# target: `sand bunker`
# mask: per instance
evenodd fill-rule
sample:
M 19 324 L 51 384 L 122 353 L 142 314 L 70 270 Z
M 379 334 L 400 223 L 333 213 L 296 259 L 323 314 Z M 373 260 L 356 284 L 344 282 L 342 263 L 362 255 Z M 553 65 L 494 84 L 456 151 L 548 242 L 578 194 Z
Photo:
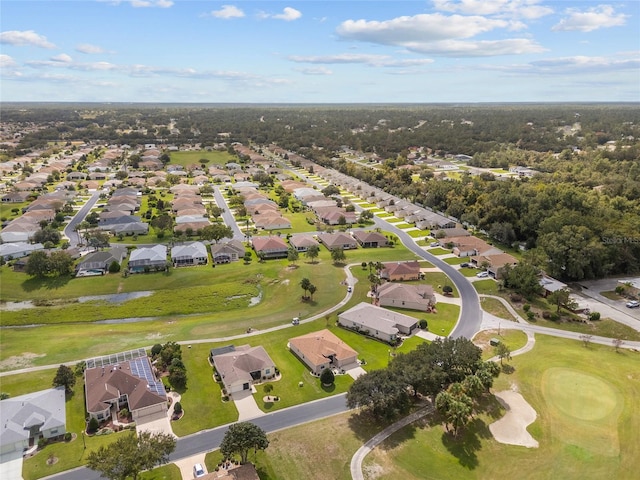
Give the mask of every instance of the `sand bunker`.
M 496 440 L 501 443 L 522 446 L 530 448 L 537 448 L 540 444 L 527 432 L 526 427 L 535 421 L 537 416 L 536 412 L 520 393 L 509 390 L 508 391 L 496 392 L 495 395 L 503 406 L 507 409 L 506 414 L 499 420 L 489 425 L 490 430 Z

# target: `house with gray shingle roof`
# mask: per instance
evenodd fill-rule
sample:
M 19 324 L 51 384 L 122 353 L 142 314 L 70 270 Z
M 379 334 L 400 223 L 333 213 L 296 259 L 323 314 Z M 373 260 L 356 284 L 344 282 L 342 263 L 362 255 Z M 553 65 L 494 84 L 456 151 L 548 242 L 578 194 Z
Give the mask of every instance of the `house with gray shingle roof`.
M 151 270 L 159 271 L 160 270 L 166 270 L 167 266 L 167 247 L 164 245 L 156 245 L 151 247 L 139 247 L 132 251 L 130 257 L 128 265 L 129 272 L 134 273 L 139 273 Z
M 206 246 L 201 242 L 197 241 L 173 246 L 171 250 L 171 260 L 174 266 L 174 267 L 183 266 L 206 265 L 208 261 L 208 255 Z
M 219 264 L 228 263 L 239 260 L 243 258 L 246 250 L 244 244 L 238 240 L 231 240 L 227 242 L 216 244 L 212 244 L 210 247 L 211 252 L 214 263 Z
M 65 387 L 57 387 L 11 398 L 0 401 L 0 455 L 12 452 L 20 452 L 36 444 L 40 438 L 53 439 L 65 434 L 66 426 Z
M 409 335 L 417 326 L 418 319 L 412 317 L 364 302 L 362 302 L 337 316 L 339 325 L 390 343 L 395 343 L 400 334 Z
M 413 285 L 388 282 L 377 288 L 376 293 L 376 298 L 379 306 L 384 306 L 421 311 L 428 311 L 436 302 L 436 298 L 433 289 L 430 285 Z

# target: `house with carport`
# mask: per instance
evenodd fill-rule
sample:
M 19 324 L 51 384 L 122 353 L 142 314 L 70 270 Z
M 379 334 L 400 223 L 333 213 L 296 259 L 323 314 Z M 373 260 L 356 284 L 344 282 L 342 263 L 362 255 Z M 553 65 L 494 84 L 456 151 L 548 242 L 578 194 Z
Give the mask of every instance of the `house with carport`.
M 290 351 L 296 355 L 303 363 L 307 365 L 312 373 L 318 375 L 325 369 L 329 368 L 341 370 L 357 365 L 357 359 L 358 353 L 329 330 L 325 329 L 297 337 L 291 338 L 288 343 Z

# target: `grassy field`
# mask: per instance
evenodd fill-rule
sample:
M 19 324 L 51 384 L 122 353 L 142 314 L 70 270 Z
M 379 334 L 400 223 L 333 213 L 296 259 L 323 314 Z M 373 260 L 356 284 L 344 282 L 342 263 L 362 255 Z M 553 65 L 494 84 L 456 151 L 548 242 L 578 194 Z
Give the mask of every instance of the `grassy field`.
M 496 299 L 492 298 L 480 298 L 480 302 L 481 308 L 485 311 L 494 315 L 500 318 L 511 321 L 517 321 L 514 317 L 500 301 Z
M 225 151 L 179 151 L 170 153 L 170 164 L 178 164 L 187 167 L 193 165 L 197 165 L 206 170 L 209 166 L 218 165 L 224 165 L 230 162 L 238 162 L 237 157 L 232 155 Z M 198 161 L 201 159 L 205 159 L 210 161 L 203 165 Z
M 524 347 L 527 341 L 527 335 L 522 331 L 502 328 L 499 330 L 487 330 L 480 332 L 473 337 L 473 342 L 482 349 L 482 357 L 485 361 L 495 356 L 496 355 L 495 348 L 489 344 L 492 338 L 497 338 L 509 348 L 511 352 L 523 347 Z
M 451 439 L 439 422 L 429 419 L 404 428 L 389 438 L 367 456 L 364 463 L 365 479 L 485 479 L 508 478 L 553 479 L 633 479 L 640 466 L 640 446 L 635 433 L 640 427 L 640 418 L 636 413 L 640 405 L 640 376 L 637 368 L 640 354 L 631 352 L 615 353 L 612 348 L 597 346 L 583 347 L 581 343 L 538 335 L 534 352 L 513 358 L 514 373 L 497 378 L 496 389 L 503 390 L 514 384 L 537 412 L 538 420 L 528 429 L 540 443 L 538 450 L 501 444 L 494 440 L 487 427 L 505 411 L 497 407 L 491 414 L 484 413 L 476 417 L 471 426 L 459 439 Z M 318 465 L 322 465 L 323 478 L 350 479 L 349 462 L 354 452 L 367 440 L 384 427 L 355 414 L 345 414 L 269 435 L 270 445 L 264 456 L 258 455 L 256 460 L 263 479 L 282 479 L 317 478 Z M 575 381 L 585 382 L 584 391 L 575 391 Z M 567 392 L 574 392 L 577 399 L 567 398 Z

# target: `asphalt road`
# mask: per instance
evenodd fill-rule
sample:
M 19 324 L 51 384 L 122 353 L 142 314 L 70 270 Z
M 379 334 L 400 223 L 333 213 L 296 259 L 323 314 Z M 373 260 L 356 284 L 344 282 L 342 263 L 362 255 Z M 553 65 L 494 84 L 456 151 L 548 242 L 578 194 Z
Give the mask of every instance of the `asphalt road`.
M 223 209 L 222 218 L 225 224 L 232 229 L 234 235 L 233 239 L 237 240 L 244 241 L 246 236 L 240 229 L 231 212 L 221 192 L 220 191 L 220 187 L 216 186 L 214 188 L 214 197 L 219 207 Z
M 64 229 L 64 235 L 69 239 L 70 247 L 74 247 L 81 243 L 79 234 L 76 230 L 76 226 L 80 224 L 85 218 L 93 207 L 97 202 L 102 191 L 100 190 L 94 193 L 90 198 L 72 218 Z
M 250 420 L 269 434 L 273 432 L 345 412 L 349 410 L 346 405 L 346 394 L 341 394 L 323 399 L 287 408 Z M 200 453 L 211 451 L 218 448 L 229 425 L 225 425 L 214 429 L 201 431 L 195 434 L 178 439 L 175 452 L 170 456 L 170 463 L 181 459 L 190 457 Z M 47 479 L 64 480 L 97 480 L 102 478 L 98 473 L 85 467 L 63 472 L 59 474 L 46 477 Z

